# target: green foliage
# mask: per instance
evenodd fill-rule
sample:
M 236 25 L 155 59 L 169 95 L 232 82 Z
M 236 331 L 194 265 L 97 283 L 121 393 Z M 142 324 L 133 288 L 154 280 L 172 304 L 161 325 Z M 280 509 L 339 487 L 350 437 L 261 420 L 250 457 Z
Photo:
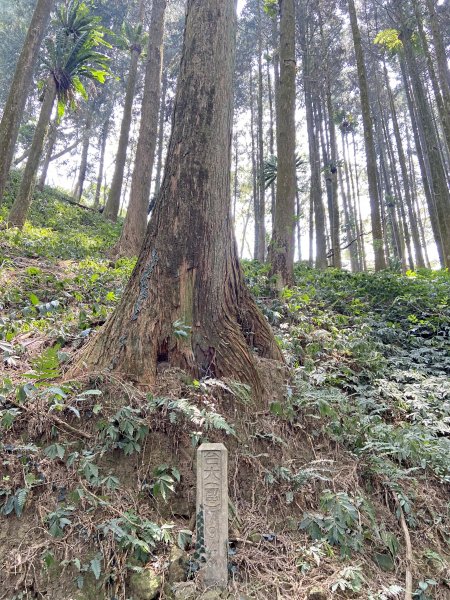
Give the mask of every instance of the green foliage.
M 164 464 L 159 466 L 154 470 L 153 479 L 150 485 L 143 488 L 148 487 L 153 497 L 161 497 L 166 502 L 170 494 L 175 492 L 176 484 L 180 482 L 180 472 L 174 467 L 170 467 Z
M 195 427 L 196 431 L 192 433 L 193 437 L 193 441 L 198 442 L 202 432 L 197 431 L 200 429 L 206 432 L 210 430 L 218 430 L 230 435 L 236 435 L 233 427 L 229 425 L 222 415 L 208 408 L 199 408 L 185 399 L 152 398 L 152 396 L 149 400 L 149 407 L 150 411 L 167 411 L 169 420 L 173 425 L 179 421 L 180 417 Z
M 58 117 L 62 119 L 67 105 L 75 108 L 77 94 L 86 100 L 87 92 L 82 82 L 83 79 L 104 83 L 109 73 L 109 57 L 97 51 L 99 45 L 111 46 L 103 40 L 103 31 L 99 24 L 99 19 L 91 14 L 86 3 L 76 0 L 72 0 L 61 6 L 57 14 L 57 25 L 55 34 L 46 38 L 44 45 L 46 50 L 43 62 L 47 74 L 51 75 L 56 83 L 58 103 Z
M 374 39 L 374 43 L 379 45 L 383 47 L 391 53 L 396 54 L 403 49 L 403 44 L 399 37 L 400 33 L 397 29 L 387 29 L 386 30 L 380 31 Z
M 127 456 L 135 452 L 140 452 L 141 448 L 141 443 L 148 434 L 149 428 L 140 416 L 141 411 L 133 408 L 129 406 L 125 406 L 109 419 L 107 423 L 100 423 L 99 427 L 102 432 L 103 439 L 106 440 L 109 448 L 120 448 Z
M 346 567 L 340 571 L 338 579 L 331 585 L 332 592 L 347 592 L 360 593 L 365 581 L 361 566 L 356 565 Z
M 323 512 L 321 513 L 305 513 L 300 524 L 300 529 L 306 530 L 314 540 L 326 540 L 331 546 L 339 546 L 343 556 L 350 556 L 352 551 L 360 551 L 363 544 L 363 534 L 360 522 L 360 516 L 358 508 L 345 492 L 341 492 L 335 493 L 327 489 L 322 495 L 320 501 L 320 506 Z
M 64 507 L 61 507 L 52 512 L 49 513 L 46 518 L 50 533 L 53 537 L 58 538 L 62 538 L 65 532 L 65 528 L 72 525 L 72 521 L 70 517 L 75 510 L 75 506 L 68 506 Z
M 166 544 L 171 542 L 172 538 L 170 533 L 172 526 L 168 525 L 160 526 L 146 519 L 140 517 L 131 512 L 127 512 L 121 517 L 110 520 L 99 525 L 97 529 L 104 536 L 112 534 L 122 550 L 132 552 L 135 559 L 142 564 L 146 564 L 150 555 L 158 543 L 162 542 Z

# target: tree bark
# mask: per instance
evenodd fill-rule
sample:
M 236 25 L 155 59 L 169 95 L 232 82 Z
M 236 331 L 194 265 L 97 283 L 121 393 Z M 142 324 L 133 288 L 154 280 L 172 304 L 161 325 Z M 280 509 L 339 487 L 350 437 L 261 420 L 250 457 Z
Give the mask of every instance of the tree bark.
M 258 64 L 257 108 L 257 145 L 258 167 L 258 186 L 259 190 L 258 197 L 259 204 L 258 209 L 258 219 L 259 223 L 255 229 L 255 232 L 258 236 L 256 247 L 256 261 L 265 262 L 266 252 L 265 195 L 264 168 L 264 142 L 263 119 L 263 77 L 262 54 L 262 27 L 261 4 L 262 3 L 258 2 L 257 14 L 258 40 L 257 44 Z
M 35 185 L 36 177 L 43 148 L 56 96 L 56 84 L 52 75 L 47 80 L 43 101 L 30 152 L 23 175 L 19 191 L 12 206 L 7 219 L 10 226 L 17 227 L 22 229 L 30 206 Z
M 6 103 L 0 125 L 0 204 L 3 196 L 14 154 L 14 150 L 28 94 L 28 90 L 32 80 L 33 71 L 38 57 L 39 50 L 49 19 L 54 0 L 38 0 L 16 68 L 14 77 Z
M 296 66 L 295 43 L 295 9 L 294 0 L 279 0 L 280 10 L 280 79 L 277 92 L 276 113 L 277 130 L 276 134 L 278 163 L 276 201 L 274 227 L 270 249 L 271 273 L 275 278 L 278 291 L 293 282 L 293 273 L 295 242 L 296 200 L 296 161 L 295 157 L 296 143 L 295 111 L 296 103 Z
M 419 72 L 417 61 L 412 45 L 411 38 L 412 32 L 406 27 L 401 34 L 406 62 L 412 85 L 412 92 L 416 102 L 418 119 L 420 119 L 423 133 L 423 139 L 429 161 L 433 199 L 433 204 L 435 208 L 442 250 L 443 266 L 450 267 L 450 193 L 448 187 L 444 168 L 430 108 Z
M 383 247 L 383 239 L 381 215 L 381 204 L 378 187 L 377 178 L 378 171 L 377 166 L 373 129 L 373 122 L 370 107 L 367 77 L 363 49 L 354 0 L 348 0 L 353 41 L 354 45 L 357 67 L 363 123 L 367 166 L 367 172 L 371 210 L 372 232 L 376 271 L 386 268 L 386 262 Z
M 163 69 L 161 97 L 158 130 L 158 144 L 157 159 L 155 183 L 155 196 L 157 197 L 160 191 L 162 171 L 163 156 L 164 138 L 164 127 L 166 116 L 166 99 L 168 83 L 168 79 L 167 68 Z
M 97 179 L 96 186 L 96 191 L 94 201 L 94 208 L 98 209 L 100 205 L 100 199 L 101 191 L 103 180 L 105 160 L 106 146 L 109 132 L 110 116 L 109 114 L 103 125 L 101 133 L 101 141 L 99 166 Z
M 138 69 L 138 64 L 141 53 L 141 48 L 136 46 L 131 49 L 131 59 L 129 72 L 122 120 L 117 154 L 115 161 L 115 169 L 109 195 L 104 212 L 104 217 L 116 223 L 118 216 L 127 154 L 132 118 L 132 111 L 136 85 Z
M 141 117 L 134 170 L 132 177 L 129 205 L 121 236 L 113 253 L 117 257 L 130 257 L 138 255 L 144 239 L 147 225 L 147 218 L 157 137 L 161 82 L 163 50 L 164 20 L 167 0 L 153 0 L 151 22 L 149 33 L 148 56 L 145 73 L 144 90 L 142 102 Z
M 37 185 L 37 189 L 43 191 L 47 177 L 48 171 L 52 157 L 53 150 L 57 140 L 58 128 L 58 120 L 59 119 L 55 118 L 50 126 L 50 132 L 48 136 L 47 147 L 39 178 Z
M 450 151 L 450 75 L 448 67 L 448 60 L 444 41 L 436 10 L 436 5 L 435 0 L 425 0 L 429 14 L 429 18 L 435 52 L 437 71 L 442 94 L 443 106 L 443 110 L 442 115 L 443 125 L 447 140 L 448 148 Z
M 74 192 L 74 197 L 77 202 L 81 201 L 87 170 L 88 160 L 88 156 L 90 144 L 91 128 L 91 121 L 89 117 L 85 120 L 85 125 L 83 135 L 83 141 L 80 165 L 79 174 L 76 186 Z
M 97 337 L 91 341 L 74 371 L 89 369 L 107 369 L 141 384 L 152 385 L 155 381 L 158 363 L 165 362 L 188 371 L 195 376 L 227 376 L 251 385 L 257 395 L 263 390 L 249 346 L 255 347 L 260 355 L 281 360 L 281 355 L 269 326 L 245 287 L 232 230 L 230 181 L 231 155 L 232 99 L 236 18 L 234 0 L 188 0 L 182 59 L 174 110 L 173 126 L 162 188 L 153 212 L 139 259 L 119 306 Z

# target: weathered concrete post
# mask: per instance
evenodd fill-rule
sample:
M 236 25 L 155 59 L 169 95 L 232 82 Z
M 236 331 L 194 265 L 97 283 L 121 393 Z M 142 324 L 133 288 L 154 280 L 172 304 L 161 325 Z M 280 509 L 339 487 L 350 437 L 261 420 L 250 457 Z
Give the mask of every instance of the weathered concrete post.
M 227 470 L 228 466 L 227 449 L 223 444 L 202 444 L 197 452 L 197 548 L 201 549 L 205 562 L 202 567 L 203 581 L 206 586 L 226 587 L 228 580 L 228 481 Z

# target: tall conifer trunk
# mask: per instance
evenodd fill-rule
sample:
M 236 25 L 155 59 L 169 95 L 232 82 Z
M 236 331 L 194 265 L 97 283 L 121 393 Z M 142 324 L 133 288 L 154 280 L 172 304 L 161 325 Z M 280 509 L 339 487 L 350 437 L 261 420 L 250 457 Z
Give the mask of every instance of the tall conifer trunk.
M 107 369 L 142 384 L 151 384 L 155 381 L 158 363 L 162 362 L 185 369 L 197 376 L 228 376 L 252 385 L 257 394 L 263 390 L 250 347 L 256 348 L 260 355 L 281 360 L 281 355 L 269 326 L 245 287 L 232 230 L 230 186 L 231 154 L 232 101 L 236 15 L 234 0 L 188 0 L 183 53 L 174 110 L 173 126 L 163 183 L 147 231 L 139 259 L 119 306 L 97 337 L 93 339 L 75 369 Z
M 45 141 L 50 120 L 57 93 L 55 80 L 51 74 L 47 81 L 42 105 L 39 117 L 26 166 L 23 174 L 19 191 L 15 199 L 8 216 L 8 221 L 9 225 L 22 229 L 31 203 L 36 181 L 36 177 L 43 148 Z
M 38 0 L 16 68 L 15 73 L 0 125 L 0 204 L 3 196 L 14 154 L 14 150 L 28 94 L 28 90 L 32 80 L 33 70 L 37 60 L 40 47 L 49 19 L 54 0 Z
M 369 192 L 371 210 L 372 232 L 375 261 L 375 270 L 380 270 L 386 268 L 386 262 L 383 247 L 383 237 L 381 213 L 381 203 L 377 179 L 378 172 L 374 139 L 372 117 L 370 107 L 368 86 L 366 69 L 363 49 L 354 0 L 348 0 L 352 33 L 356 59 L 363 121 Z
M 276 113 L 277 131 L 276 135 L 278 162 L 276 202 L 275 210 L 274 227 L 270 249 L 271 274 L 275 276 L 278 290 L 293 282 L 293 270 L 295 243 L 296 187 L 296 166 L 295 162 L 296 130 L 295 126 L 296 80 L 295 34 L 295 9 L 294 0 L 279 0 L 280 12 L 280 79 L 277 89 Z
M 138 255 L 145 236 L 147 224 L 147 217 L 157 137 L 161 84 L 162 56 L 163 52 L 162 48 L 164 29 L 164 20 L 167 0 L 153 0 L 151 22 L 147 52 L 148 56 L 145 75 L 140 127 L 128 209 L 122 233 L 114 252 L 119 257 L 127 256 L 129 257 Z

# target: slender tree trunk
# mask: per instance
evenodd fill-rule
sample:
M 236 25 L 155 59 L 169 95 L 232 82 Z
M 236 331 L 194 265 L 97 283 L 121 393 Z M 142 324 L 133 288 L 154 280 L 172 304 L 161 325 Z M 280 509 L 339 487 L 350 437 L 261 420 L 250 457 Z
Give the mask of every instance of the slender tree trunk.
M 294 0 L 279 0 L 280 10 L 280 80 L 278 88 L 277 111 L 277 152 L 278 160 L 276 204 L 273 234 L 270 249 L 271 274 L 276 278 L 276 286 L 279 290 L 293 282 L 293 272 L 295 241 L 294 233 L 295 229 L 296 166 L 295 162 L 296 137 L 295 132 L 296 78 L 295 37 L 295 9 Z
M 358 77 L 363 121 L 367 168 L 367 172 L 371 210 L 372 230 L 374 252 L 375 258 L 375 270 L 380 270 L 386 268 L 386 262 L 383 250 L 383 240 L 381 214 L 381 203 L 379 195 L 377 179 L 377 166 L 376 155 L 373 131 L 373 124 L 370 106 L 366 69 L 360 31 L 358 24 L 354 0 L 348 0 L 352 33 L 357 65 Z
M 446 140 L 447 148 L 450 149 L 450 114 L 447 114 L 435 67 L 435 62 L 431 54 L 426 33 L 424 27 L 422 15 L 418 2 L 414 0 L 414 10 L 423 52 L 424 52 L 436 102 L 444 136 Z
M 411 32 L 406 28 L 401 34 L 408 71 L 411 78 L 413 94 L 416 100 L 417 110 L 417 115 L 421 122 L 426 150 L 427 157 L 428 155 L 434 204 L 438 221 L 440 238 L 443 255 L 444 267 L 450 267 L 450 194 L 439 148 L 431 113 L 431 109 L 428 104 L 423 84 L 419 74 L 417 62 L 411 42 Z
M 153 0 L 151 23 L 149 32 L 148 59 L 146 66 L 143 98 L 142 103 L 140 127 L 137 146 L 136 157 L 132 179 L 129 205 L 121 236 L 114 251 L 115 255 L 119 257 L 128 256 L 137 256 L 144 240 L 147 224 L 147 217 L 157 137 L 161 82 L 163 49 L 164 20 L 167 0 Z
M 105 160 L 106 147 L 109 131 L 110 119 L 110 115 L 109 115 L 103 125 L 101 135 L 100 157 L 98 173 L 96 185 L 96 190 L 94 202 L 94 208 L 98 209 L 100 205 L 100 199 L 101 191 L 103 180 Z
M 419 269 L 425 266 L 418 227 L 413 208 L 410 183 L 407 168 L 406 158 L 404 150 L 402 137 L 400 131 L 395 102 L 390 86 L 388 74 L 385 67 L 385 83 L 389 98 L 390 112 L 392 120 L 394 133 L 399 161 L 399 165 L 403 184 L 404 194 L 408 212 L 411 229 L 416 264 Z
M 88 160 L 88 156 L 90 144 L 91 128 L 91 119 L 87 117 L 83 134 L 83 141 L 80 165 L 79 174 L 76 186 L 75 185 L 74 196 L 76 201 L 79 202 L 81 201 L 87 170 Z
M 14 154 L 14 150 L 32 78 L 34 67 L 38 58 L 39 50 L 49 19 L 54 0 L 38 0 L 16 68 L 14 77 L 4 109 L 0 127 L 0 204 L 3 196 Z
M 259 204 L 258 217 L 260 222 L 257 230 L 259 238 L 257 245 L 258 252 L 256 259 L 261 262 L 265 262 L 266 252 L 265 197 L 264 166 L 264 142 L 263 119 L 263 90 L 262 37 L 262 29 L 261 4 L 258 3 L 258 74 L 257 101 L 257 131 L 258 163 L 258 179 L 259 195 L 258 193 Z
M 428 160 L 425 154 L 426 148 L 424 148 L 424 136 L 421 130 L 421 125 L 417 118 L 408 76 L 406 70 L 406 64 L 402 57 L 400 63 L 405 92 L 410 116 L 416 151 L 422 178 L 422 183 L 427 204 L 431 227 L 436 245 L 441 266 L 444 264 L 444 257 L 441 239 L 441 235 L 430 180 L 430 172 L 428 164 Z
M 155 381 L 158 363 L 165 362 L 188 371 L 195 376 L 227 376 L 251 385 L 256 395 L 264 391 L 249 346 L 258 348 L 260 355 L 281 360 L 281 355 L 269 326 L 245 287 L 232 230 L 230 202 L 231 139 L 233 92 L 235 16 L 234 0 L 188 0 L 182 60 L 174 111 L 173 127 L 162 188 L 153 212 L 138 262 L 117 309 L 97 337 L 89 344 L 74 371 L 107 369 L 140 383 L 152 385 Z M 182 323 L 187 337 L 178 335 L 176 322 Z
M 429 18 L 434 45 L 437 69 L 442 96 L 443 104 L 443 110 L 442 114 L 443 122 L 443 126 L 446 134 L 448 149 L 450 149 L 450 76 L 448 66 L 448 59 L 445 45 L 437 13 L 435 0 L 425 0 L 429 14 Z
M 349 160 L 345 150 L 349 148 L 346 142 L 346 136 L 343 130 L 341 130 L 341 134 L 344 170 L 346 187 L 346 194 L 344 191 L 344 187 L 341 179 L 341 187 L 343 191 L 344 208 L 347 225 L 347 244 L 359 237 L 358 224 L 353 209 L 352 190 L 350 180 Z M 361 271 L 361 267 L 358 254 L 358 248 L 357 241 L 349 247 L 351 262 L 351 267 L 353 272 Z
M 24 172 L 19 190 L 8 216 L 8 222 L 10 226 L 22 228 L 25 222 L 31 202 L 35 184 L 36 177 L 43 148 L 56 96 L 56 85 L 53 76 L 50 76 L 47 81 L 43 101 L 30 152 Z
M 260 189 L 258 185 L 257 149 L 257 145 L 255 142 L 255 109 L 254 102 L 253 79 L 252 71 L 250 69 L 250 123 L 251 145 L 252 180 L 253 188 L 253 202 L 254 224 L 254 248 L 253 257 L 256 261 L 260 255 L 259 244 L 261 238 L 259 230 L 261 221 L 259 213 L 260 206 L 259 197 L 259 193 Z
M 121 126 L 118 149 L 115 162 L 115 168 L 112 183 L 104 213 L 104 217 L 112 221 L 117 221 L 120 205 L 121 195 L 125 169 L 132 117 L 132 112 L 138 69 L 138 64 L 141 53 L 141 48 L 137 46 L 131 49 L 131 59 L 128 77 L 124 108 Z
M 315 263 L 317 268 L 323 268 L 327 267 L 327 249 L 325 227 L 325 214 L 322 197 L 322 192 L 320 168 L 319 142 L 314 122 L 312 79 L 312 73 L 313 69 L 310 56 L 307 29 L 306 14 L 302 14 L 300 21 L 300 36 L 302 48 L 302 59 L 304 76 L 303 80 L 305 101 L 309 154 L 309 159 L 311 175 L 311 183 L 310 192 L 311 204 L 314 211 L 315 233 L 316 250 Z
M 164 136 L 164 127 L 166 115 L 166 100 L 168 81 L 167 69 L 164 69 L 162 76 L 162 87 L 159 117 L 158 132 L 158 143 L 157 158 L 155 184 L 155 198 L 159 195 L 161 184 L 163 158 Z
M 274 108 L 272 79 L 270 69 L 270 63 L 268 58 L 267 60 L 266 66 L 267 70 L 268 98 L 269 106 L 269 151 L 272 158 L 275 154 L 275 134 L 274 136 L 275 127 Z M 272 229 L 273 231 L 276 198 L 276 193 L 275 182 L 273 182 L 270 187 L 271 193 L 271 209 Z M 267 49 L 267 56 L 269 56 L 269 52 Z
M 358 241 L 357 244 L 360 266 L 363 271 L 367 271 L 367 266 L 365 242 L 364 229 L 364 225 L 362 220 L 361 207 L 361 194 L 359 174 L 355 136 L 355 133 L 353 129 L 352 134 L 353 158 L 353 168 L 355 175 L 356 191 L 355 206 L 357 231 L 359 231 Z M 352 162 L 350 156 L 348 162 Z
M 342 268 L 342 263 L 340 245 L 340 216 L 338 196 L 337 153 L 336 128 L 334 120 L 332 97 L 329 83 L 328 82 L 326 94 L 326 104 L 330 142 L 331 161 L 329 166 L 332 188 L 332 210 L 330 215 L 333 247 L 333 265 L 337 268 Z
M 57 140 L 58 128 L 58 120 L 56 117 L 50 127 L 50 131 L 47 142 L 47 147 L 43 163 L 41 169 L 41 173 L 37 185 L 37 189 L 43 191 L 47 177 L 48 171 L 52 157 L 53 150 Z

